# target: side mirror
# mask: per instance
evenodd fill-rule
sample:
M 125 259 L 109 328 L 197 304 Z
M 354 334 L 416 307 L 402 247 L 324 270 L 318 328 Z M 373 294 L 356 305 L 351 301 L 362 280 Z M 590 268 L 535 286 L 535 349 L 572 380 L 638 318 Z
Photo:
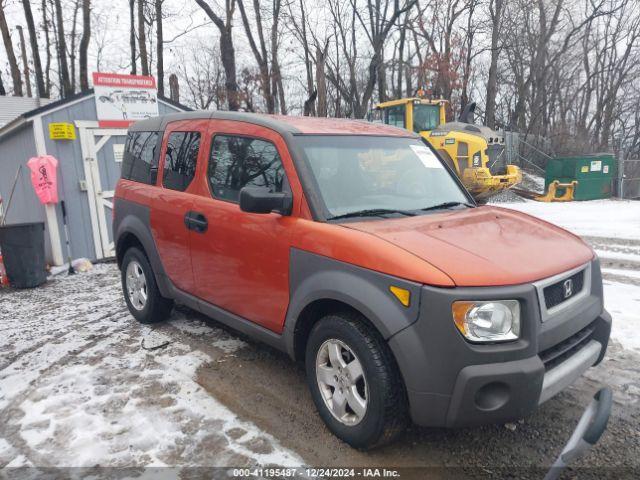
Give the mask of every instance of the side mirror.
M 270 192 L 268 188 L 264 187 L 243 187 L 240 191 L 240 207 L 242 211 L 253 213 L 266 214 L 275 211 L 283 215 L 290 215 L 292 210 L 293 200 L 291 193 L 285 192 Z

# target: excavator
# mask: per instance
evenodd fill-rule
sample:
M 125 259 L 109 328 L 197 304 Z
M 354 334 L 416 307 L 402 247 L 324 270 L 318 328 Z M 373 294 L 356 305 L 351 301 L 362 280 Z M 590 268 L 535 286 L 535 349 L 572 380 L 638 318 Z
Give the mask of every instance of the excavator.
M 446 122 L 446 100 L 435 100 L 418 96 L 384 102 L 377 105 L 374 111 L 374 120 L 413 131 L 419 134 L 435 148 L 460 178 L 462 182 L 476 200 L 483 202 L 493 195 L 510 188 L 522 181 L 522 173 L 516 165 L 506 165 L 504 137 L 488 127 L 474 124 L 475 103 L 468 103 L 457 121 Z

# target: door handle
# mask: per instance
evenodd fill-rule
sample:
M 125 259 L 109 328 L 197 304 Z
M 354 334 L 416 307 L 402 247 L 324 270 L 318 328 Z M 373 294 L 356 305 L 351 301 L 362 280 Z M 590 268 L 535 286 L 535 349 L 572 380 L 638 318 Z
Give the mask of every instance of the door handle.
M 184 220 L 186 228 L 195 231 L 199 233 L 205 233 L 208 228 L 208 221 L 206 217 L 201 213 L 197 212 L 189 211 L 185 216 Z

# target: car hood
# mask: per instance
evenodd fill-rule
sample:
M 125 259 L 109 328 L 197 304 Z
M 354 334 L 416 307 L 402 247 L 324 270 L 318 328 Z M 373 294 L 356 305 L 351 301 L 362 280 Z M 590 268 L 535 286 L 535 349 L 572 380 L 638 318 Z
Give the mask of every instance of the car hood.
M 576 236 L 558 227 L 526 214 L 502 208 L 485 206 L 470 209 L 450 211 L 407 218 L 346 223 L 342 226 L 377 236 L 415 255 L 447 274 L 457 286 L 485 286 L 512 285 L 530 282 L 551 276 L 587 263 L 594 255 L 590 247 Z

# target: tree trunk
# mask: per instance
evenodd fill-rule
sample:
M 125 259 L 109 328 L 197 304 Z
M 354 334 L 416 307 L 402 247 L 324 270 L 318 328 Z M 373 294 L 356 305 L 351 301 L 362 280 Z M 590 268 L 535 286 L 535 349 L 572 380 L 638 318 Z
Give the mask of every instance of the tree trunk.
M 82 9 L 83 32 L 80 44 L 79 59 L 80 90 L 84 92 L 89 90 L 88 63 L 88 50 L 91 34 L 91 21 L 90 17 L 91 11 L 91 0 L 83 0 Z
M 169 77 L 170 99 L 178 104 L 180 100 L 179 87 L 178 78 L 176 74 L 171 74 Z
M 27 54 L 26 47 L 23 30 L 22 26 L 16 26 L 17 31 L 18 29 L 20 44 L 21 53 L 23 64 L 23 72 L 25 80 L 26 89 L 27 97 L 32 97 L 32 93 L 30 79 L 30 75 L 29 64 Z
M 0 0 L 0 27 L 10 67 L 13 84 L 13 96 L 23 96 L 22 83 L 22 79 L 19 66 L 16 58 L 8 26 L 6 20 L 3 3 Z
M 60 74 L 62 95 L 64 99 L 74 94 L 71 84 L 66 51 L 66 41 L 64 31 L 64 25 L 62 13 L 61 0 L 54 0 L 55 5 L 58 40 L 58 54 L 60 66 Z
M 156 27 L 157 69 L 157 83 L 159 95 L 164 96 L 165 92 L 164 87 L 164 66 L 163 43 L 163 29 L 162 8 L 163 0 L 155 0 L 156 23 Z
M 221 62 L 225 71 L 225 85 L 229 110 L 236 111 L 240 108 L 238 93 L 238 88 L 236 72 L 235 52 L 233 43 L 232 30 L 232 22 L 234 7 L 235 7 L 234 0 L 226 0 L 226 21 L 223 21 L 211 8 L 205 0 L 196 0 L 196 2 L 205 12 L 220 31 L 220 38 L 219 42 L 220 48 Z
M 45 42 L 46 62 L 44 72 L 44 83 L 45 87 L 43 97 L 45 98 L 49 98 L 51 89 L 51 81 L 50 77 L 51 65 L 51 41 L 49 33 L 49 20 L 47 14 L 47 0 L 42 0 L 43 29 L 45 36 Z
M 235 52 L 232 37 L 231 27 L 229 26 L 221 32 L 220 39 L 220 47 L 221 59 L 225 73 L 225 85 L 227 93 L 227 99 L 230 112 L 231 111 L 238 111 L 240 107 L 238 95 L 238 89 L 236 73 L 236 69 Z
M 318 117 L 327 117 L 327 92 L 325 68 L 326 56 L 326 49 L 321 49 L 320 46 L 316 46 L 316 69 L 315 76 L 317 91 L 317 113 Z
M 149 75 L 149 63 L 146 42 L 146 32 L 145 28 L 144 7 L 144 0 L 138 0 L 138 39 L 140 55 L 141 65 L 141 74 L 147 76 Z
M 38 97 L 43 98 L 49 97 L 45 85 L 45 81 L 42 68 L 37 36 L 35 26 L 32 10 L 31 9 L 30 0 L 22 0 L 30 41 L 30 45 L 34 67 L 34 71 L 36 78 L 36 82 Z M 43 23 L 47 20 L 43 19 Z
M 491 56 L 486 95 L 485 118 L 485 124 L 490 128 L 495 129 L 495 124 L 496 101 L 497 89 L 497 70 L 499 55 L 499 48 L 500 26 L 502 21 L 503 9 L 503 0 L 493 0 L 490 5 L 492 18 L 491 49 Z
M 136 46 L 135 23 L 136 16 L 135 13 L 135 0 L 129 0 L 130 27 L 130 38 L 129 36 L 130 49 L 131 69 L 130 71 L 131 75 L 136 75 L 137 71 L 136 58 L 137 60 Z

